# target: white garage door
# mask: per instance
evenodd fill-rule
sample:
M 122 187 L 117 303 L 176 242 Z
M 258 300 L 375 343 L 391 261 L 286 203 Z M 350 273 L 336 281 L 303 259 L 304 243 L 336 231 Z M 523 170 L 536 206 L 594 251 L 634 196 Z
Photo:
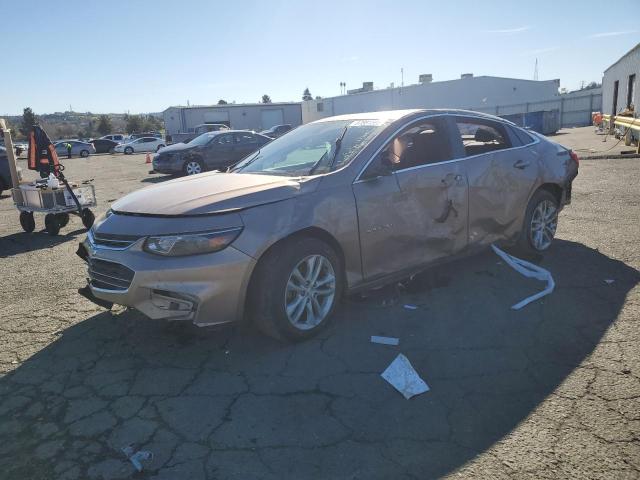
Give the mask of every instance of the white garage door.
M 261 111 L 261 124 L 263 129 L 267 129 L 275 125 L 283 124 L 283 109 L 266 109 Z
M 204 112 L 204 123 L 223 123 L 229 121 L 229 111 L 215 111 L 211 112 Z

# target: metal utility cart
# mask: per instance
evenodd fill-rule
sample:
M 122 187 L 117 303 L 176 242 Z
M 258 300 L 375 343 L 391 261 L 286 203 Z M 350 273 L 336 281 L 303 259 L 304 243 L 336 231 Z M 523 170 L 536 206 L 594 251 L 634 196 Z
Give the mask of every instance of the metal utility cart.
M 11 132 L 7 129 L 3 119 L 0 119 L 0 127 L 3 131 L 9 166 L 13 184 L 12 195 L 15 206 L 20 212 L 20 223 L 25 232 L 30 233 L 34 231 L 35 227 L 34 212 L 45 213 L 45 229 L 51 235 L 57 235 L 62 227 L 67 225 L 70 214 L 78 215 L 82 220 L 84 226 L 88 229 L 93 225 L 95 217 L 90 208 L 96 206 L 95 187 L 88 182 L 81 184 L 66 181 L 59 168 L 56 176 L 61 179 L 58 187 L 52 186 L 44 179 L 29 183 L 19 181 L 11 136 Z
M 78 186 L 70 183 L 72 189 L 82 208 L 79 211 L 75 202 L 65 186 L 54 189 L 42 188 L 33 183 L 31 184 L 22 184 L 17 188 L 12 189 L 13 200 L 20 213 L 20 223 L 25 232 L 31 233 L 35 228 L 34 212 L 45 213 L 45 228 L 50 235 L 57 235 L 61 229 L 68 224 L 70 213 L 80 216 L 84 226 L 88 229 L 92 227 L 95 217 L 90 208 L 96 206 L 94 186 L 89 184 Z

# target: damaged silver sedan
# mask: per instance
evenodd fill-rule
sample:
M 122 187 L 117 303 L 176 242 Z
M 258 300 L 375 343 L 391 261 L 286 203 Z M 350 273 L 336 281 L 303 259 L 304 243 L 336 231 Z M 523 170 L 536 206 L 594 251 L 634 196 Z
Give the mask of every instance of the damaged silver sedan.
M 306 124 L 269 143 L 226 173 L 213 172 L 165 182 L 134 192 L 114 203 L 108 214 L 95 223 L 78 252 L 88 261 L 89 284 L 80 292 L 106 307 L 114 303 L 134 307 L 153 319 L 189 320 L 201 326 L 251 319 L 268 335 L 295 340 L 310 337 L 325 326 L 342 295 L 403 279 L 436 262 L 474 252 L 495 242 L 512 246 L 526 254 L 542 254 L 553 242 L 560 209 L 571 201 L 571 184 L 578 171 L 578 158 L 573 152 L 535 133 L 520 128 L 498 117 L 460 110 L 406 110 L 337 116 Z

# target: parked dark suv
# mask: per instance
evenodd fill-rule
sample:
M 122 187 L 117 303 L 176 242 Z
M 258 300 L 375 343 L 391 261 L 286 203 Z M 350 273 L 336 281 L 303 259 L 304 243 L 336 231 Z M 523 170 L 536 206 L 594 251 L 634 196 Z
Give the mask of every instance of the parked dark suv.
M 174 144 L 164 148 L 153 157 L 153 168 L 156 173 L 182 173 L 186 175 L 193 175 L 209 170 L 223 170 L 230 166 L 235 164 L 273 139 L 266 136 L 248 131 L 223 130 L 204 133 L 187 143 Z

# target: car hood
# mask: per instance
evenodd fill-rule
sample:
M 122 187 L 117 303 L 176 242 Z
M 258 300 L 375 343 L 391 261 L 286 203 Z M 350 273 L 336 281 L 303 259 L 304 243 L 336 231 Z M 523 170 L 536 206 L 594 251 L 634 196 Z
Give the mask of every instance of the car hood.
M 160 153 L 172 153 L 182 151 L 186 151 L 191 150 L 197 148 L 197 146 L 193 146 L 183 143 L 177 143 L 162 148 L 157 152 Z
M 287 177 L 255 174 L 223 173 L 211 172 L 182 178 L 165 182 L 136 191 L 115 202 L 112 206 L 114 212 L 147 215 L 170 216 L 183 215 L 202 215 L 220 213 L 244 209 L 259 205 L 288 199 L 310 189 L 315 182 L 306 182 Z

